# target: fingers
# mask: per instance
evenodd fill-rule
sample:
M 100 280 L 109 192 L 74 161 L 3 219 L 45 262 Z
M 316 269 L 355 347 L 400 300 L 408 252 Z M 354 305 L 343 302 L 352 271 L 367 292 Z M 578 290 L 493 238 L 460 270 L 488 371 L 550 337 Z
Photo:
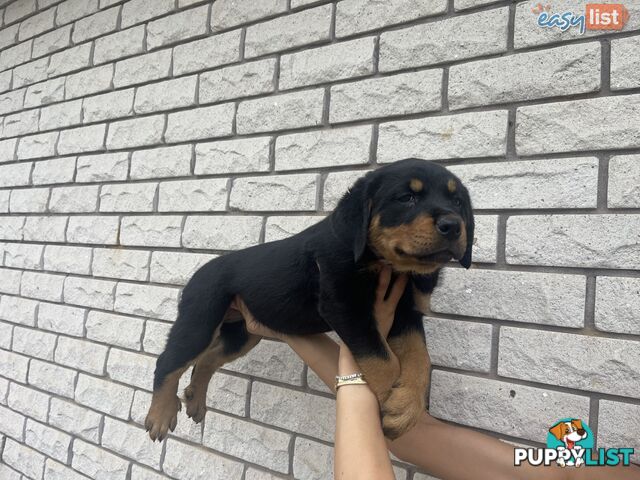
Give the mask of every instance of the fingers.
M 388 266 L 384 266 L 379 274 L 378 280 L 378 284 L 376 292 L 376 302 L 384 302 L 385 296 L 391 280 L 392 273 L 392 269 Z
M 394 283 L 390 294 L 387 300 L 388 305 L 394 309 L 395 309 L 399 301 L 403 294 L 406 287 L 408 281 L 408 277 L 405 273 L 396 278 Z

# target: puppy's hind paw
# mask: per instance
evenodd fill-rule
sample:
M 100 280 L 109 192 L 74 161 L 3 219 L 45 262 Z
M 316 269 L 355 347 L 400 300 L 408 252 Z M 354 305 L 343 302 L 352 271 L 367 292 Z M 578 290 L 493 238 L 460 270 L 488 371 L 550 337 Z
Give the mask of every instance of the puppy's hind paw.
M 206 393 L 201 393 L 199 389 L 195 388 L 191 385 L 190 385 L 185 388 L 184 392 L 186 408 L 186 414 L 196 423 L 201 423 L 206 414 Z
M 177 415 L 181 408 L 181 402 L 176 395 L 174 398 L 166 401 L 153 400 L 145 421 L 145 428 L 153 442 L 157 441 L 161 442 L 166 438 L 169 431 L 174 431 L 177 425 Z
M 398 438 L 412 428 L 417 422 L 425 409 L 424 401 L 417 390 L 404 387 L 392 388 L 391 394 L 382 407 L 382 412 L 383 416 L 382 423 L 384 435 L 391 440 Z

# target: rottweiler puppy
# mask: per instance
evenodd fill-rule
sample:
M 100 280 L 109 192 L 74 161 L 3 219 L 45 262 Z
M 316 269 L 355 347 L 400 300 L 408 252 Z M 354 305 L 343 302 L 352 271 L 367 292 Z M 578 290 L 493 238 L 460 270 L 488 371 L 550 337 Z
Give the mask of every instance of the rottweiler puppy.
M 240 296 L 259 322 L 276 331 L 288 334 L 311 334 L 334 330 L 351 350 L 368 383 L 380 401 L 385 435 L 392 440 L 413 426 L 424 409 L 429 376 L 422 317 L 430 293 L 436 285 L 439 269 L 453 258 L 466 268 L 471 265 L 474 221 L 469 194 L 458 178 L 442 166 L 414 158 L 399 161 L 370 172 L 359 179 L 340 201 L 333 213 L 320 222 L 289 238 L 236 251 L 210 261 L 195 273 L 182 292 L 177 319 L 170 331 L 164 352 L 157 359 L 152 402 L 145 424 L 151 438 L 161 440 L 175 427 L 181 403 L 177 395 L 178 382 L 184 371 L 193 365 L 190 385 L 185 389 L 186 413 L 196 422 L 202 421 L 206 411 L 206 392 L 212 375 L 220 366 L 245 354 L 259 342 L 260 338 L 247 332 L 244 321 L 230 305 L 236 295 Z M 372 313 L 380 263 L 390 264 L 394 271 L 410 273 L 410 281 L 397 308 L 395 320 L 387 340 L 380 337 Z

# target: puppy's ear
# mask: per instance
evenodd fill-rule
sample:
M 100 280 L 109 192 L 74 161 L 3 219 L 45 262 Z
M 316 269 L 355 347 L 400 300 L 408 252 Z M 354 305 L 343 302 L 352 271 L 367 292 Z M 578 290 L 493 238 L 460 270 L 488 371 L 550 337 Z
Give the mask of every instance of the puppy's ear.
M 577 419 L 572 419 L 571 422 L 577 430 L 578 429 L 583 429 L 582 422 L 581 420 Z
M 562 429 L 563 425 L 562 422 L 561 422 L 549 429 L 549 431 L 556 439 L 561 440 L 562 440 Z
M 474 232 L 475 226 L 473 210 L 470 198 L 466 188 L 463 188 L 463 195 L 464 199 L 463 204 L 463 218 L 465 222 L 466 235 L 467 243 L 465 252 L 463 256 L 459 261 L 462 266 L 467 269 L 472 265 L 472 255 L 474 236 Z
M 352 245 L 354 260 L 356 263 L 361 258 L 366 248 L 368 240 L 368 233 L 372 207 L 372 201 L 369 196 L 371 173 L 359 179 L 347 193 L 343 196 L 334 212 L 334 229 L 337 234 Z

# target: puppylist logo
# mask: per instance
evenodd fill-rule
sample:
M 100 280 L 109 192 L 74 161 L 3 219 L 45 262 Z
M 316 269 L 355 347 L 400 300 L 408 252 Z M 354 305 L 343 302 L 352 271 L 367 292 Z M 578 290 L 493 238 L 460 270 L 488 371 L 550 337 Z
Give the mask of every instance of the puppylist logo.
M 566 418 L 558 421 L 549 428 L 547 436 L 547 448 L 514 448 L 514 466 L 520 466 L 524 461 L 534 466 L 548 466 L 554 463 L 562 467 L 601 466 L 614 466 L 618 465 L 629 466 L 634 452 L 634 448 L 602 448 L 594 449 L 595 437 L 587 424 L 579 419 Z
M 580 35 L 584 34 L 586 30 L 622 30 L 629 18 L 629 13 L 623 4 L 602 4 L 590 3 L 586 5 L 584 13 L 576 13 L 569 11 L 554 13 L 550 4 L 543 5 L 539 3 L 532 8 L 532 13 L 537 16 L 537 25 L 544 28 L 557 28 L 564 32 L 572 28 L 577 28 Z

